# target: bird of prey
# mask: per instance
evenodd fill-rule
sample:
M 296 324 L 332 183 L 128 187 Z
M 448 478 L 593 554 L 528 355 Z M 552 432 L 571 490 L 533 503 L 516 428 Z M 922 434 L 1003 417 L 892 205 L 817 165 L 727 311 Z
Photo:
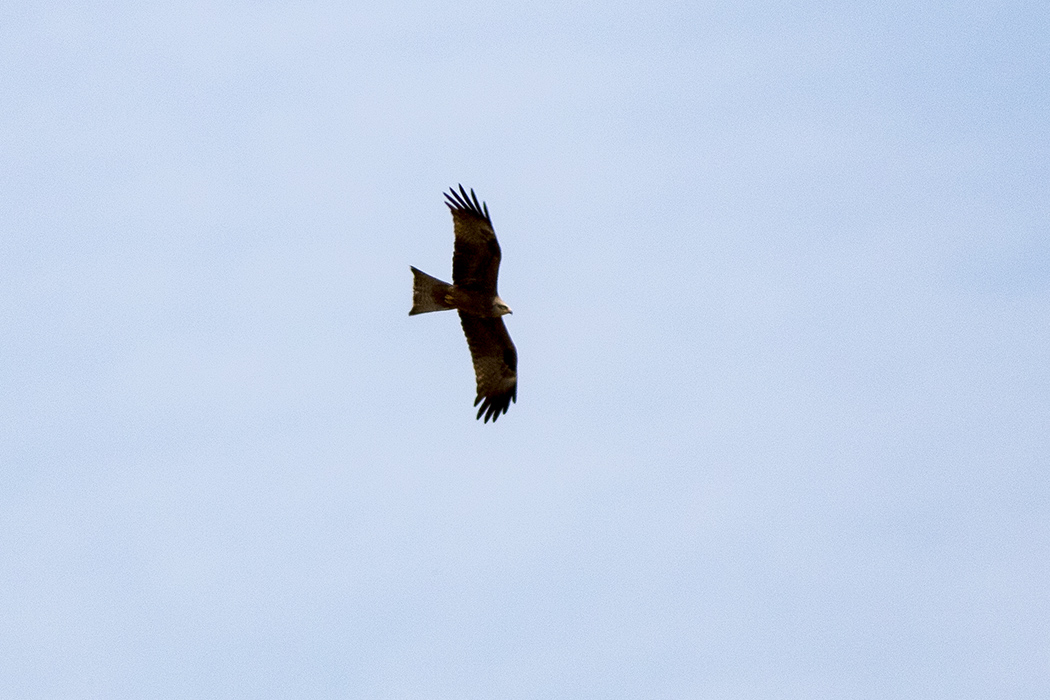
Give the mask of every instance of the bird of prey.
M 495 422 L 501 414 L 506 414 L 511 400 L 516 402 L 517 374 L 517 353 L 501 317 L 513 312 L 497 294 L 497 280 L 501 254 L 486 204 L 480 204 L 473 190 L 468 194 L 461 184 L 458 192 L 453 188 L 444 196 L 453 218 L 455 239 L 451 285 L 411 267 L 414 279 L 412 315 L 457 308 L 472 357 L 476 377 L 477 393 L 474 405 L 481 404 L 476 418 Z

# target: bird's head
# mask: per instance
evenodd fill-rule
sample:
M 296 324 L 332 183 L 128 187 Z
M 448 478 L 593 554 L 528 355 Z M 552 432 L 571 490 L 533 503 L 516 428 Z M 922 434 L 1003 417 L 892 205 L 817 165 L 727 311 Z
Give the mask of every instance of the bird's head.
M 498 317 L 504 315 L 513 313 L 509 306 L 500 298 L 498 296 L 493 299 L 493 309 L 494 315 Z

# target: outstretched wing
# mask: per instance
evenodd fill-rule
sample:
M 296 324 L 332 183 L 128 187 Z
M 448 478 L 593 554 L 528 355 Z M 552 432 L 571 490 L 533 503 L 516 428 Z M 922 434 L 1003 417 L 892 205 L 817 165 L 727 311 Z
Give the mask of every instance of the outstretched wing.
M 507 412 L 511 401 L 516 401 L 516 372 L 517 358 L 516 349 L 501 318 L 482 318 L 459 311 L 461 322 L 471 353 L 476 376 L 477 396 L 474 405 L 482 404 L 476 417 L 480 419 L 484 413 L 486 424 L 491 417 L 494 423 L 499 415 Z
M 463 289 L 482 292 L 493 296 L 497 294 L 497 279 L 501 253 L 487 209 L 487 204 L 480 203 L 472 190 L 468 194 L 461 184 L 459 193 L 452 189 L 445 196 L 453 217 L 455 238 L 453 265 L 453 283 Z

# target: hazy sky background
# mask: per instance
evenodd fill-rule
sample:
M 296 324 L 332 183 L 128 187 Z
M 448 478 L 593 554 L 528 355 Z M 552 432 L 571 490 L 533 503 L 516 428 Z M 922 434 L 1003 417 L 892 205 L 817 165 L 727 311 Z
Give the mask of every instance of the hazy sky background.
M 1050 10 L 1045 2 L 843 3 L 556 2 L 520 3 L 3 3 L 0 19 L 0 698 L 42 698 L 1050 698 Z M 520 359 L 518 403 L 494 425 L 475 422 L 470 357 L 454 314 L 408 317 L 412 266 L 449 278 L 453 230 L 441 191 L 461 181 L 487 201 L 504 251 L 500 285 Z

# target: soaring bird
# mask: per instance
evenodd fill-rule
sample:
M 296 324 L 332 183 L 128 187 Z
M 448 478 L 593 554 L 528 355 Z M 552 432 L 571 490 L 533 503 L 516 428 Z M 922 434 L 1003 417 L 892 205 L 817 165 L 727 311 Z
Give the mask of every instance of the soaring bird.
M 460 184 L 458 193 L 453 187 L 444 197 L 453 217 L 455 239 L 451 285 L 411 267 L 414 279 L 412 315 L 457 308 L 472 357 L 476 377 L 477 393 L 474 405 L 481 404 L 476 417 L 495 421 L 508 410 L 511 401 L 516 402 L 517 374 L 517 352 L 501 317 L 513 312 L 497 293 L 497 280 L 501 255 L 486 203 L 480 203 L 472 188 L 469 194 Z

